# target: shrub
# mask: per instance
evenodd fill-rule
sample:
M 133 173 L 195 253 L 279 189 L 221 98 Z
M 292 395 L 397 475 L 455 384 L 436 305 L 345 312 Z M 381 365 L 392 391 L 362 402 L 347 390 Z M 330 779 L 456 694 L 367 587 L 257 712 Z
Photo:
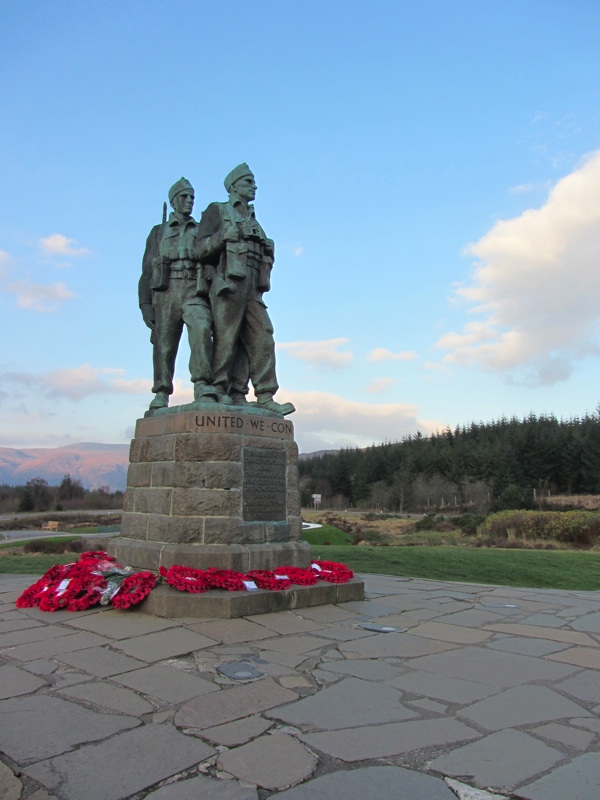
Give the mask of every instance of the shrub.
M 502 511 L 489 516 L 483 526 L 484 534 L 494 539 L 505 539 L 513 542 L 519 539 L 535 541 L 555 541 L 567 543 L 576 547 L 590 547 L 600 541 L 600 513 L 579 510 L 563 512 L 545 511 Z

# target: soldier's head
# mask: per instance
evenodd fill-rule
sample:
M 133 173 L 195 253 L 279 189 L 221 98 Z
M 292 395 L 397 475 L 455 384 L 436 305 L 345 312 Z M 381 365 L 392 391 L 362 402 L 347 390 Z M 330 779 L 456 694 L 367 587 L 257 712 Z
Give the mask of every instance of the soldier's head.
M 195 196 L 193 187 L 189 181 L 183 177 L 170 187 L 168 195 L 170 203 L 174 211 L 186 216 L 190 216 L 193 208 Z
M 230 199 L 239 199 L 246 203 L 255 199 L 257 186 L 255 180 L 254 175 L 246 163 L 242 163 L 232 170 L 225 179 L 224 184 L 226 189 L 230 195 Z

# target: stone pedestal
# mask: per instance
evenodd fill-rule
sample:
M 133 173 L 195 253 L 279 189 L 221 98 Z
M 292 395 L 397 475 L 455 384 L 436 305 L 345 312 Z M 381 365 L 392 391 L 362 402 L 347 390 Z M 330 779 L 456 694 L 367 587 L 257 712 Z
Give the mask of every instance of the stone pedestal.
M 242 572 L 286 566 L 310 566 L 310 544 L 300 540 L 301 524 L 296 447 L 292 422 L 254 407 L 228 411 L 226 406 L 194 405 L 162 410 L 137 422 L 135 438 L 131 445 L 121 536 L 111 541 L 109 551 L 120 563 L 154 571 L 177 564 L 202 569 L 211 567 Z M 144 609 L 160 616 L 205 616 L 228 617 L 359 599 L 364 596 L 363 581 L 353 580 L 352 585 L 297 587 L 285 591 L 235 592 L 216 591 L 194 596 L 164 586 L 156 588 L 144 603 Z
M 138 420 L 131 447 L 121 537 L 111 542 L 111 550 L 120 562 L 151 570 L 178 564 L 204 569 L 212 567 L 246 572 L 253 569 L 272 569 L 281 565 L 308 566 L 310 559 L 310 545 L 300 541 L 301 523 L 296 450 L 291 422 L 253 409 L 253 413 L 222 413 L 223 406 L 212 412 L 205 410 L 171 411 Z

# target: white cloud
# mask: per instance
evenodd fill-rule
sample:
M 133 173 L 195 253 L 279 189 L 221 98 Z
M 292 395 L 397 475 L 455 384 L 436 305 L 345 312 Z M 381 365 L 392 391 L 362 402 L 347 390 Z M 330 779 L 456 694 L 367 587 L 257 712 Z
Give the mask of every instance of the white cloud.
M 62 234 L 54 233 L 47 237 L 39 240 L 40 247 L 45 252 L 52 255 L 75 256 L 81 256 L 88 255 L 91 251 L 86 247 L 75 247 L 78 243 L 77 240 L 68 237 Z
M 497 222 L 488 233 L 466 250 L 477 258 L 472 285 L 456 289 L 455 295 L 473 305 L 469 313 L 484 316 L 479 321 L 466 323 L 461 332 L 448 332 L 438 340 L 437 347 L 448 351 L 444 361 L 465 365 L 478 365 L 489 371 L 503 372 L 508 379 L 536 385 L 553 384 L 568 377 L 578 360 L 590 355 L 600 355 L 600 349 L 594 341 L 600 327 L 600 184 L 600 151 L 596 151 L 578 168 L 558 182 L 541 208 L 528 210 L 518 217 Z
M 294 256 L 298 257 L 304 254 L 304 247 L 300 246 L 299 246 L 294 249 Z
M 374 348 L 367 356 L 367 360 L 371 362 L 390 361 L 394 360 L 399 361 L 411 361 L 417 359 L 417 353 L 414 351 L 409 351 L 393 352 L 385 348 Z
M 276 344 L 277 349 L 286 352 L 293 358 L 307 362 L 318 368 L 325 369 L 339 368 L 348 365 L 354 355 L 350 352 L 340 352 L 338 348 L 348 344 L 351 340 L 344 337 L 321 341 L 301 341 Z
M 15 373 L 4 373 L 0 378 L 4 384 L 11 383 L 42 391 L 50 397 L 63 397 L 75 401 L 80 401 L 87 397 L 102 394 L 151 394 L 151 380 L 127 380 L 120 377 L 124 371 L 117 368 L 96 368 L 85 364 L 75 368 L 66 368 L 38 374 L 25 372 Z
M 392 385 L 396 383 L 395 379 L 388 377 L 383 377 L 373 381 L 366 387 L 366 391 L 372 393 L 381 393 L 389 389 Z
M 51 312 L 56 310 L 63 301 L 74 298 L 75 294 L 61 281 L 50 284 L 38 284 L 27 281 L 19 280 L 7 284 L 4 290 L 17 296 L 17 304 L 21 308 L 37 312 Z
M 395 441 L 410 433 L 414 434 L 418 430 L 427 435 L 431 429 L 425 421 L 417 419 L 417 406 L 405 403 L 377 404 L 355 402 L 331 393 L 294 391 L 283 388 L 275 398 L 281 402 L 292 401 L 298 410 L 288 418 L 294 423 L 297 441 L 302 452 L 353 446 L 362 447 L 386 441 Z

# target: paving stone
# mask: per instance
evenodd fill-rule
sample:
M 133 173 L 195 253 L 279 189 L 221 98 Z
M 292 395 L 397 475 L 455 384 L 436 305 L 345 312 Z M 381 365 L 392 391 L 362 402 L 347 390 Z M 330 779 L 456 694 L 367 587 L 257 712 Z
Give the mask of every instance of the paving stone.
M 76 700 L 82 700 L 97 706 L 133 716 L 140 716 L 155 711 L 155 707 L 131 690 L 117 687 L 107 682 L 95 681 L 63 689 L 59 692 L 61 696 Z
M 533 681 L 556 680 L 566 677 L 575 670 L 564 665 L 552 664 L 545 660 L 473 647 L 464 647 L 459 650 L 418 658 L 411 662 L 412 668 L 434 672 L 441 675 L 465 679 L 505 688 Z
M 388 680 L 397 676 L 401 673 L 401 669 L 385 662 L 372 659 L 361 660 L 358 659 L 350 661 L 321 661 L 321 669 L 342 675 L 347 675 L 371 681 L 381 681 Z
M 57 671 L 59 665 L 54 661 L 47 659 L 41 659 L 24 664 L 23 668 L 32 673 L 38 675 L 49 675 Z
M 369 618 L 374 617 L 378 617 L 390 614 L 396 611 L 398 606 L 391 605 L 384 605 L 376 601 L 365 601 L 352 601 L 338 605 L 339 608 L 359 614 Z
M 362 726 L 346 729 L 299 735 L 299 738 L 311 747 L 347 762 L 351 762 L 399 755 L 429 747 L 452 744 L 477 738 L 479 734 L 471 728 L 453 719 L 445 718 L 385 724 L 373 726 Z
M 564 758 L 563 754 L 528 735 L 519 731 L 509 730 L 496 733 L 454 750 L 430 762 L 429 768 L 444 775 L 455 776 L 474 784 L 481 788 L 490 788 L 494 790 L 509 791 L 517 784 L 537 774 L 549 769 Z M 561 800 L 572 799 L 571 794 L 562 795 Z M 585 800 L 592 800 L 590 796 Z
M 240 785 L 236 780 L 218 780 L 202 775 L 196 777 L 169 784 L 146 795 L 153 800 L 258 800 L 258 794 L 255 788 Z
M 367 638 L 358 641 L 340 644 L 339 649 L 345 654 L 355 653 L 366 658 L 387 658 L 391 657 L 406 658 L 413 658 L 424 655 L 438 653 L 455 648 L 457 646 L 446 643 L 437 642 L 433 640 L 402 633 L 388 633 L 386 634 L 374 634 Z
M 519 789 L 519 796 L 525 800 L 580 800 L 592 800 L 600 796 L 600 759 L 597 753 L 589 753 L 575 758 L 569 763 L 559 767 L 551 773 L 528 785 Z
M 522 625 L 518 623 L 501 623 L 486 626 L 486 630 L 534 638 L 547 639 L 568 644 L 584 646 L 596 646 L 597 644 L 591 637 L 584 633 L 561 629 L 552 629 L 527 625 Z
M 439 714 L 443 714 L 447 710 L 447 706 L 428 699 L 424 699 L 420 700 L 413 700 L 409 701 L 411 706 L 419 708 Z
M 82 670 L 92 675 L 103 678 L 141 668 L 145 666 L 145 662 L 131 658 L 106 647 L 97 647 L 81 650 L 67 654 L 58 654 L 57 658 L 63 663 Z
M 529 685 L 515 687 L 463 709 L 459 712 L 461 716 L 488 730 L 497 730 L 540 722 L 576 716 L 584 717 L 591 715 L 585 709 L 546 687 Z
M 473 644 L 485 641 L 493 635 L 492 633 L 473 629 L 452 624 L 445 624 L 435 621 L 430 621 L 421 624 L 411 630 L 411 634 L 428 638 L 459 644 Z
M 250 782 L 266 789 L 284 789 L 303 781 L 311 775 L 317 764 L 317 757 L 294 738 L 284 734 L 263 736 L 250 743 L 221 754 L 217 761 L 217 766 L 242 780 Z
M 21 617 L 11 619 L 0 622 L 0 634 L 3 635 L 10 632 L 23 630 L 38 627 L 43 627 L 40 622 L 33 620 L 28 620 Z
M 535 614 L 519 620 L 519 624 L 555 628 L 560 628 L 565 625 L 565 621 L 557 616 L 556 614 Z
M 73 635 L 73 631 L 69 628 L 53 627 L 36 624 L 35 626 L 22 630 L 17 630 L 3 634 L 0 640 L 0 649 L 5 650 L 16 645 L 26 644 L 34 642 L 43 642 L 47 640 Z
M 304 608 L 297 614 L 303 618 L 311 620 L 320 623 L 329 623 L 340 622 L 346 620 L 351 620 L 356 616 L 352 612 L 342 609 L 337 606 L 329 605 L 319 606 Z
M 25 773 L 64 798 L 75 798 L 82 800 L 120 800 L 184 770 L 213 755 L 215 751 L 204 743 L 193 737 L 186 737 L 167 725 L 148 725 L 110 738 L 100 744 L 84 746 L 76 751 L 31 765 Z
M 166 630 L 116 642 L 114 646 L 123 651 L 129 656 L 146 661 L 155 661 L 189 653 L 214 645 L 216 641 L 183 628 L 174 628 Z
M 0 760 L 0 797 L 3 800 L 20 800 L 22 789 L 22 783 L 14 774 L 12 770 Z
M 594 703 L 600 698 L 600 672 L 581 671 L 568 679 L 556 684 L 554 688 L 567 693 L 584 701 Z
M 584 631 L 594 633 L 600 633 L 600 612 L 590 613 L 571 623 L 571 627 L 579 631 Z
M 19 763 L 47 758 L 64 752 L 82 743 L 101 739 L 138 725 L 138 720 L 131 717 L 103 714 L 86 709 L 76 704 L 55 697 L 41 696 L 24 697 L 0 702 L 0 710 L 3 720 L 0 730 L 0 751 L 4 752 Z
M 32 661 L 55 656 L 61 654 L 103 645 L 108 643 L 107 639 L 91 633 L 73 633 L 68 635 L 58 637 L 41 642 L 34 642 L 15 646 L 6 650 L 4 654 L 21 661 Z
M 57 800 L 56 796 L 50 794 L 43 789 L 39 789 L 27 798 L 30 800 Z
M 555 723 L 551 723 L 546 725 L 535 728 L 530 732 L 549 740 L 557 742 L 582 750 L 586 750 L 595 738 L 595 734 L 585 732 L 568 726 Z
M 411 671 L 387 681 L 389 685 L 410 693 L 441 699 L 451 703 L 465 704 L 474 702 L 497 692 L 499 688 L 484 685 L 476 682 L 442 676 L 427 672 L 417 671 Z
M 247 619 L 254 622 L 263 627 L 280 634 L 293 634 L 319 630 L 322 625 L 291 611 L 278 612 L 247 616 Z
M 369 631 L 348 625 L 344 626 L 336 626 L 326 627 L 319 631 L 315 631 L 314 636 L 322 636 L 327 639 L 335 641 L 349 641 L 363 638 L 371 635 Z
M 279 651 L 288 654 L 294 654 L 299 655 L 322 649 L 330 644 L 326 639 L 318 638 L 315 636 L 293 635 L 280 636 L 270 639 L 266 642 L 261 643 L 261 647 L 268 647 L 270 651 Z
M 177 627 L 177 623 L 171 620 L 156 617 L 137 611 L 121 611 L 114 609 L 108 609 L 102 612 L 68 623 L 72 627 L 104 635 L 112 639 L 124 639 L 156 632 L 170 628 Z
M 202 737 L 207 739 L 217 744 L 225 745 L 231 747 L 245 743 L 259 736 L 268 730 L 275 723 L 265 720 L 258 716 L 250 716 L 250 717 L 203 730 Z
M 182 707 L 175 716 L 174 722 L 178 727 L 187 728 L 206 729 L 261 712 L 297 699 L 297 694 L 280 686 L 271 677 L 252 683 L 221 690 L 217 693 L 196 698 Z
M 392 687 L 349 677 L 315 694 L 286 706 L 276 708 L 266 712 L 266 716 L 283 720 L 294 725 L 307 725 L 326 730 L 342 729 L 355 724 L 358 719 L 362 725 L 378 724 L 409 719 L 418 715 L 401 704 L 401 693 Z
M 484 790 L 475 789 L 466 785 L 461 782 L 449 778 L 445 778 L 444 781 L 453 791 L 458 798 L 458 800 L 508 800 L 507 796 L 488 792 Z
M 504 615 L 500 613 L 489 610 L 480 608 L 476 609 L 469 609 L 453 613 L 446 616 L 441 616 L 436 619 L 438 623 L 452 624 L 458 626 L 479 628 L 490 623 L 499 622 L 503 619 Z
M 142 669 L 112 676 L 112 680 L 134 690 L 170 703 L 179 703 L 189 700 L 193 697 L 205 697 L 207 694 L 220 691 L 218 686 L 211 682 L 187 672 L 157 665 L 153 665 Z
M 44 681 L 28 672 L 13 666 L 0 666 L 0 700 L 17 696 L 29 694 L 48 684 Z
M 292 689 L 311 688 L 313 684 L 308 680 L 301 676 L 284 676 L 279 679 L 279 684 L 286 688 Z
M 584 647 L 574 647 L 548 656 L 549 660 L 572 664 L 589 669 L 600 670 L 600 648 L 595 649 Z
M 295 654 L 283 652 L 278 652 L 266 650 L 261 650 L 257 662 L 263 669 L 263 663 L 275 663 L 295 669 L 300 664 L 306 660 L 307 656 L 301 653 L 299 654 Z
M 507 636 L 488 643 L 488 647 L 509 652 L 535 657 L 544 656 L 567 648 L 569 644 L 553 642 L 549 640 L 539 639 L 529 639 L 525 637 L 509 637 Z
M 586 728 L 586 729 L 594 732 L 600 734 L 600 719 L 594 718 L 595 719 L 575 718 L 570 720 L 571 724 Z
M 276 636 L 275 632 L 244 618 L 234 618 L 236 619 L 216 620 L 186 625 L 186 628 L 195 632 L 206 636 L 213 640 L 225 643 L 230 643 L 254 641 Z

